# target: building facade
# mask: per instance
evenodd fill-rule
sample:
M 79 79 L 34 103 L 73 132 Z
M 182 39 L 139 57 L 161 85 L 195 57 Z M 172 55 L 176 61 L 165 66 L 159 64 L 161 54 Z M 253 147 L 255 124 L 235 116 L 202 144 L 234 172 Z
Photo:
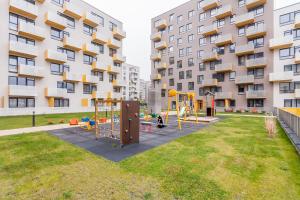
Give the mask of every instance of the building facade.
M 0 69 L 0 115 L 13 115 L 30 114 L 34 110 L 37 114 L 48 113 L 85 112 L 93 110 L 93 98 L 122 98 L 120 79 L 122 79 L 121 68 L 126 59 L 122 54 L 122 41 L 126 36 L 122 23 L 81 0 L 1 0 L 0 9 L 2 37 L 0 41 L 1 52 L 0 59 L 3 65 Z
M 139 98 L 141 102 L 148 104 L 148 100 L 149 102 L 148 98 L 150 86 L 151 82 L 150 81 L 146 81 L 142 79 L 140 79 L 140 96 Z
M 137 100 L 139 99 L 140 85 L 139 81 L 140 73 L 140 68 L 136 66 L 125 63 L 124 65 L 123 63 L 123 79 L 125 84 L 123 94 L 124 99 L 129 100 Z
M 273 84 L 274 88 L 273 89 L 274 107 L 300 107 L 300 39 L 300 2 L 274 11 L 274 34 L 276 37 L 270 41 L 270 47 L 274 53 L 274 70 L 272 74 L 270 74 L 270 80 Z
M 271 111 L 273 106 L 273 96 L 271 92 L 273 88 L 272 84 L 269 80 L 269 75 L 273 70 L 273 53 L 269 46 L 269 40 L 273 38 L 273 14 L 274 0 L 192 0 L 152 19 L 152 31 L 151 35 L 152 45 L 152 68 L 151 79 L 153 88 L 160 93 L 162 98 L 161 105 L 164 110 L 167 106 L 167 95 L 169 88 L 184 92 L 195 92 L 199 108 L 205 105 L 204 94 L 208 91 L 215 93 L 217 110 L 244 110 Z

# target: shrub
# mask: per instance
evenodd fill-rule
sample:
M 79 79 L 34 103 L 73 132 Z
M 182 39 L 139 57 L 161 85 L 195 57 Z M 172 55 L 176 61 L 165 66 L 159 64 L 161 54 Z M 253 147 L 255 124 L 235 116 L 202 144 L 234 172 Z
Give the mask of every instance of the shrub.
M 48 125 L 53 125 L 55 123 L 51 120 L 48 120 Z

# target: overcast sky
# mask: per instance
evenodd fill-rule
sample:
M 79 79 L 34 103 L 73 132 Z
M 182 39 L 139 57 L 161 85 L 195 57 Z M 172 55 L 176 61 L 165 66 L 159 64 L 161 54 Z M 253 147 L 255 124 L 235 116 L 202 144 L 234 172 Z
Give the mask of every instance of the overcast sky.
M 141 67 L 141 78 L 149 80 L 151 68 L 150 57 L 151 49 L 150 37 L 151 25 L 150 20 L 154 17 L 179 5 L 189 0 L 84 0 L 98 8 L 102 11 L 118 19 L 124 23 L 124 28 L 127 33 L 127 37 L 124 41 L 124 54 L 127 58 L 127 63 Z M 275 0 L 275 8 L 283 7 L 300 1 L 300 0 Z

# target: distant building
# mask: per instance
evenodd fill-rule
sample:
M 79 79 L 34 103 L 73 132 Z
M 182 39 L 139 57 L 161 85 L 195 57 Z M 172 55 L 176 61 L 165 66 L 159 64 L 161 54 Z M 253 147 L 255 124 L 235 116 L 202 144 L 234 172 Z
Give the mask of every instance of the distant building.
M 140 89 L 140 85 L 139 81 L 140 73 L 139 67 L 135 66 L 126 63 L 124 64 L 123 65 L 123 80 L 125 83 L 124 87 L 123 88 L 123 99 L 128 100 L 138 100 L 140 95 L 139 94 Z
M 146 81 L 142 79 L 140 79 L 140 101 L 148 104 L 148 100 L 149 90 L 151 82 L 150 81 Z

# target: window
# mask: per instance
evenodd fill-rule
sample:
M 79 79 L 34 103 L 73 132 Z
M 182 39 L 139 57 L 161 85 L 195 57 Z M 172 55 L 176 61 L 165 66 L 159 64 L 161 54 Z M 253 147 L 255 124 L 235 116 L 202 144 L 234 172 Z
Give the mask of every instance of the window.
M 185 78 L 184 73 L 184 71 L 180 71 L 179 74 L 179 80 L 181 80 Z
M 200 13 L 199 16 L 199 21 L 202 21 L 206 19 L 206 13 Z
M 215 7 L 213 10 L 212 8 L 209 12 L 211 18 L 212 17 L 216 14 L 217 10 Z
M 8 85 L 15 85 L 30 86 L 35 86 L 35 79 L 25 77 L 9 76 L 8 79 Z
M 24 37 L 13 34 L 9 34 L 9 40 L 11 41 L 15 41 L 27 44 L 34 46 L 35 46 L 35 41 Z
M 191 11 L 189 11 L 188 14 L 188 19 L 191 19 L 194 15 L 195 11 L 193 10 Z
M 176 62 L 175 61 L 174 57 L 170 57 L 169 60 L 169 64 L 172 65 Z
M 192 70 L 187 70 L 186 73 L 186 79 L 191 79 L 192 77 Z
M 173 42 L 175 38 L 173 34 L 172 36 L 169 36 L 169 42 Z
M 193 58 L 189 58 L 188 61 L 188 66 L 190 67 L 194 66 L 194 59 Z
M 186 50 L 187 55 L 192 55 L 192 47 L 187 47 Z
M 83 60 L 84 64 L 92 65 L 93 62 L 98 60 L 96 59 L 98 58 L 85 54 L 83 56 Z
M 217 53 L 220 55 L 224 55 L 225 53 L 225 48 L 223 45 L 222 47 L 218 47 L 217 49 Z
M 245 1 L 247 0 L 238 0 L 238 4 L 240 8 L 241 7 L 245 5 Z
M 21 57 L 13 56 L 10 55 L 9 58 L 9 67 L 8 71 L 12 73 L 17 73 L 18 71 L 18 66 L 21 64 L 29 66 L 35 66 L 35 61 L 33 59 Z
M 56 75 L 61 75 L 65 72 L 69 72 L 70 69 L 69 66 L 65 65 L 58 64 L 54 63 L 50 63 L 50 68 L 51 74 Z
M 300 64 L 291 64 L 289 65 L 285 65 L 284 67 L 284 71 L 293 71 L 295 75 L 296 75 L 300 74 Z
M 13 13 L 9 13 L 9 29 L 12 30 L 16 31 L 18 30 L 18 26 L 20 22 L 22 22 L 29 23 L 34 25 L 35 24 L 34 20 L 29 19 L 18 15 Z
M 168 28 L 168 31 L 171 32 L 174 30 L 174 26 L 172 25 L 171 24 Z
M 204 50 L 198 50 L 197 52 L 197 56 L 198 58 L 202 58 L 203 54 L 204 54 Z
M 245 27 L 242 27 L 238 29 L 238 36 L 242 36 L 245 35 L 246 31 Z
M 300 99 L 285 99 L 284 102 L 284 107 L 294 107 L 299 108 L 300 106 Z
M 98 50 L 100 54 L 104 54 L 104 45 L 100 44 L 99 44 L 92 42 L 91 44 L 98 49 Z
M 217 35 L 211 35 L 210 38 L 210 43 L 213 44 L 214 44 L 216 39 L 217 39 Z
M 293 58 L 295 54 L 295 50 L 292 46 L 291 48 L 280 49 L 279 54 L 279 56 L 281 60 L 286 59 Z
M 230 72 L 229 75 L 229 79 L 230 81 L 234 81 L 236 77 L 236 72 Z
M 183 16 L 181 15 L 179 16 L 177 16 L 177 21 L 178 25 L 183 19 Z
M 256 17 L 264 14 L 264 6 L 261 6 L 257 7 L 253 9 L 249 10 L 249 13 L 254 13 L 255 18 Z
M 169 15 L 169 22 L 172 22 L 174 19 L 174 14 L 170 14 L 172 15 Z
M 231 53 L 235 53 L 235 48 L 236 44 L 234 43 L 235 44 L 231 44 L 229 47 L 229 52 Z
M 64 2 L 68 2 L 71 0 L 51 0 L 51 2 L 57 5 L 62 7 L 64 3 Z
M 294 22 L 295 20 L 296 15 L 300 13 L 299 11 L 295 11 L 297 12 L 286 13 L 288 14 L 281 15 L 279 19 L 280 23 L 280 25 L 284 25 L 289 24 Z
M 202 84 L 202 83 L 204 79 L 204 75 L 198 75 L 197 78 L 197 82 L 198 84 Z
M 279 83 L 279 92 L 283 94 L 288 93 L 294 93 L 295 91 L 295 89 L 300 89 L 300 82 L 289 82 L 285 83 Z
M 168 70 L 168 74 L 169 76 L 173 75 L 173 68 L 169 68 Z
M 181 39 L 183 38 L 179 38 L 177 39 L 177 43 L 178 47 L 180 45 L 182 45 L 183 40 Z
M 11 98 L 10 96 L 9 101 L 9 108 L 22 108 L 31 107 L 35 107 L 35 99 L 33 98 Z
M 204 25 L 200 25 L 202 26 L 198 26 L 197 31 L 198 34 L 202 33 L 204 29 Z
M 96 29 L 91 26 L 87 25 L 88 24 L 83 24 L 83 32 L 86 34 L 91 36 L 95 31 L 96 33 Z
M 65 19 L 66 19 L 67 25 L 69 28 L 73 28 L 74 30 L 75 26 L 75 19 L 64 14 L 59 12 L 57 12 L 57 14 Z
M 241 85 L 239 85 L 238 88 L 238 94 L 241 95 L 245 94 L 245 86 Z
M 213 79 L 217 79 L 219 83 L 220 82 L 224 82 L 225 78 L 225 74 L 223 73 L 215 73 L 217 74 L 213 74 L 212 77 Z
M 75 93 L 75 83 L 66 82 L 58 81 L 57 84 L 57 88 L 66 89 L 67 89 L 67 92 L 70 93 Z
M 57 47 L 57 51 L 61 53 L 63 53 L 67 55 L 67 59 L 70 61 L 75 61 L 75 51 L 67 49 L 61 47 Z
M 206 69 L 205 65 L 203 64 L 205 63 L 199 63 L 199 71 L 205 71 Z
M 179 57 L 183 57 L 184 55 L 184 49 L 179 49 Z
M 173 53 L 174 52 L 174 48 L 175 47 L 172 46 L 168 47 L 168 51 L 169 53 Z
M 262 99 L 249 99 L 248 101 L 247 99 L 247 104 L 249 108 L 258 107 L 256 108 L 263 107 L 264 107 L 264 100 Z
M 60 41 L 62 41 L 65 36 L 65 35 L 69 37 L 70 35 L 69 33 L 55 28 L 51 27 L 50 34 L 52 39 Z
M 255 48 L 259 48 L 264 46 L 264 37 L 260 37 L 262 38 L 258 38 L 251 40 L 248 41 L 248 44 L 253 44 Z
M 192 34 L 193 35 L 189 35 L 188 38 L 188 43 L 192 43 L 194 39 L 194 35 Z
M 225 24 L 225 19 L 220 19 L 213 22 L 213 24 L 219 28 L 224 26 Z
M 169 79 L 169 84 L 170 86 L 174 86 L 174 79 Z
M 179 26 L 179 34 L 181 34 L 185 32 L 185 26 L 181 26 L 180 28 Z
M 182 60 L 178 60 L 180 61 L 177 61 L 177 68 L 182 68 Z
M 109 30 L 112 31 L 113 31 L 114 28 L 117 28 L 117 25 L 115 23 L 111 22 L 109 22 Z
M 192 23 L 190 23 L 186 25 L 186 29 L 187 31 L 191 31 L 192 29 Z
M 96 13 L 92 12 L 91 13 L 91 14 L 97 17 L 99 21 L 99 23 L 103 28 L 104 26 L 104 22 L 105 24 L 104 19 L 104 18 Z
M 194 82 L 188 82 L 188 90 L 194 90 Z
M 65 99 L 55 98 L 54 101 L 54 107 L 69 107 L 69 99 Z
M 199 46 L 203 46 L 206 45 L 206 38 L 199 38 Z
M 182 83 L 177 83 L 177 91 L 182 91 Z
M 83 84 L 83 94 L 92 94 L 93 91 L 97 91 L 97 86 L 96 85 L 88 84 Z
M 248 69 L 247 74 L 250 75 L 254 75 L 255 80 L 256 79 L 260 79 L 264 78 L 264 69 L 262 68 L 258 68 L 256 69 Z

